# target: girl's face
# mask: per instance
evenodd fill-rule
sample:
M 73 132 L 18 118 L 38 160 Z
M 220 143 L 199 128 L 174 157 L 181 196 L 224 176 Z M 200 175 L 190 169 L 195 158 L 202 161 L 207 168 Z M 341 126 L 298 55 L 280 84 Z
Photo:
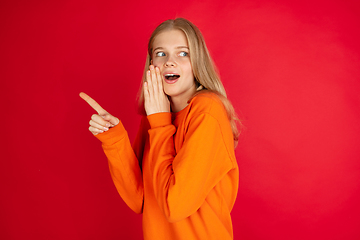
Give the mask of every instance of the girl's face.
M 179 102 L 187 102 L 196 91 L 196 86 L 192 69 L 190 59 L 188 42 L 184 33 L 180 30 L 174 30 L 176 29 L 162 32 L 155 37 L 153 44 L 152 60 L 151 62 L 154 66 L 159 67 L 163 80 L 164 90 L 167 95 L 170 96 L 173 101 Z

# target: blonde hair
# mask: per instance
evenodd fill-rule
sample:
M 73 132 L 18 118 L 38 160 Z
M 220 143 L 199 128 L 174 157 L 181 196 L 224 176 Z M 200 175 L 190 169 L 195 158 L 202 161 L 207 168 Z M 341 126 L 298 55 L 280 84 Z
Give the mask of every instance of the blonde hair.
M 207 48 L 203 37 L 199 29 L 189 21 L 183 18 L 177 18 L 165 21 L 158 26 L 153 32 L 148 43 L 148 51 L 143 76 L 143 82 L 146 82 L 146 73 L 151 63 L 152 47 L 155 37 L 161 32 L 175 29 L 180 30 L 184 33 L 187 39 L 189 47 L 190 57 L 193 72 L 197 87 L 197 91 L 193 97 L 201 93 L 208 92 L 212 92 L 218 95 L 223 104 L 230 122 L 234 138 L 235 147 L 239 137 L 239 132 L 238 125 L 242 125 L 237 117 L 234 109 L 231 103 L 227 98 L 226 92 L 220 79 L 215 66 Z M 144 115 L 146 115 L 144 107 L 144 101 L 142 85 L 139 94 L 139 112 Z

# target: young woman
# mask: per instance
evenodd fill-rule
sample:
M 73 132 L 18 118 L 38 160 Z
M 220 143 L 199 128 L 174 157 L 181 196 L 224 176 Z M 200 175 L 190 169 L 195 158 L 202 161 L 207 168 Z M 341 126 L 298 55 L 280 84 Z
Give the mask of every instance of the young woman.
M 143 213 L 143 225 L 144 239 L 185 239 L 219 239 L 224 240 L 234 238 L 230 214 L 236 198 L 238 186 L 238 168 L 233 149 L 238 139 L 238 134 L 234 110 L 227 98 L 222 84 L 217 74 L 201 33 L 191 22 L 181 18 L 165 21 L 156 28 L 149 41 L 147 58 L 139 102 L 140 110 L 143 114 L 139 131 L 132 147 L 126 132 L 120 120 L 107 112 L 84 92 L 79 95 L 99 113 L 92 116 L 89 129 L 101 142 L 109 163 L 112 178 L 119 193 L 128 206 L 137 213 Z

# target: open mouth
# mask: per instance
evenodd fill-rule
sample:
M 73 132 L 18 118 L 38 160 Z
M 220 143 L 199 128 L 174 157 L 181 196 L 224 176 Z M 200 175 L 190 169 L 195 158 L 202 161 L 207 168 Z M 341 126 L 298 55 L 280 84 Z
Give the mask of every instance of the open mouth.
M 164 76 L 166 80 L 170 80 L 170 81 L 178 79 L 180 76 L 181 75 L 173 74 L 167 74 Z

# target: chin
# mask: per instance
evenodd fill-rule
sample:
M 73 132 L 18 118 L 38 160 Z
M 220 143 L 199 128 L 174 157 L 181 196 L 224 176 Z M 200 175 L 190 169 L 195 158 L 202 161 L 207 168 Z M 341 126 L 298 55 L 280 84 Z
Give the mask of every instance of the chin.
M 169 96 L 170 97 L 175 95 L 177 93 L 175 91 L 170 89 L 165 86 L 164 89 L 165 94 Z

